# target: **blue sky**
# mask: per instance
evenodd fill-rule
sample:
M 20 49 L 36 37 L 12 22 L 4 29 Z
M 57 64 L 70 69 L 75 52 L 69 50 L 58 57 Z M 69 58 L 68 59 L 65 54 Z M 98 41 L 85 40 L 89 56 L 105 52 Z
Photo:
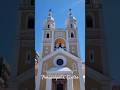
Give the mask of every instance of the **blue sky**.
M 72 14 L 77 18 L 78 26 L 78 35 L 79 39 L 80 53 L 81 59 L 84 60 L 85 58 L 85 7 L 84 0 L 36 0 L 35 17 L 35 50 L 39 53 L 41 53 L 41 49 L 42 45 L 41 39 L 43 28 L 43 24 L 45 20 L 48 15 L 48 10 L 51 9 L 52 9 L 54 20 L 55 18 L 56 28 L 65 28 L 65 22 L 67 18 L 68 14 L 68 11 L 71 7 L 72 11 Z

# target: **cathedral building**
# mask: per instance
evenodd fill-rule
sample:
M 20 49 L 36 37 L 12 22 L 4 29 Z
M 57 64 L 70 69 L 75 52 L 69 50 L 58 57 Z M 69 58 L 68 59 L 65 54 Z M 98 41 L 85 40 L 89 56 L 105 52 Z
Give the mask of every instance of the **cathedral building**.
M 55 26 L 55 22 L 51 9 L 50 9 L 47 17 L 44 23 L 43 32 L 42 45 L 43 43 L 42 49 L 42 53 L 40 63 L 38 63 L 38 72 L 36 80 L 36 86 L 35 90 L 85 90 L 85 86 L 83 77 L 82 68 L 82 62 L 80 58 L 79 49 L 78 37 L 77 19 L 72 15 L 71 8 L 69 11 L 68 18 L 67 16 L 66 23 L 66 28 L 56 28 Z

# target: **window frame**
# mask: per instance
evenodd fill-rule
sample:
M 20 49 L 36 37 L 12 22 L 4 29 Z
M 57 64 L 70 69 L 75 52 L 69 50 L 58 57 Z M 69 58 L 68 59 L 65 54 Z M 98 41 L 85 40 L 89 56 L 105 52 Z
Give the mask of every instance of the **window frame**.
M 94 49 L 92 49 L 94 48 L 90 49 L 90 55 L 89 53 L 90 57 L 89 55 L 90 61 L 91 65 L 92 64 L 95 62 L 94 55 Z
M 35 29 L 35 21 L 34 16 L 28 16 L 27 23 L 27 28 L 30 29 Z

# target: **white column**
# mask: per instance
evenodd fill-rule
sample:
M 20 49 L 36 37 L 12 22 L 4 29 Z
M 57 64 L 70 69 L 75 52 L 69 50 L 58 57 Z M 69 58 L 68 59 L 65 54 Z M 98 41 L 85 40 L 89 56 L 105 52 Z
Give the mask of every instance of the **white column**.
M 42 54 L 41 56 L 42 58 L 43 52 L 44 42 L 43 44 L 44 38 L 45 30 L 43 30 L 42 33 L 42 37 L 41 44 L 42 42 L 41 50 Z
M 42 62 L 43 64 L 42 60 L 38 65 L 38 70 L 37 79 L 35 83 L 36 85 L 35 90 L 39 90 L 40 86 L 41 77 L 42 67 Z
M 55 51 L 54 50 L 54 30 L 52 30 L 52 39 L 51 48 L 51 52 Z
M 76 34 L 77 44 L 77 50 L 79 58 L 80 56 L 80 49 L 79 44 L 79 40 L 78 33 L 79 35 L 78 30 L 76 30 Z
M 46 90 L 52 90 L 51 86 L 52 84 L 52 79 L 47 79 L 46 82 Z
M 80 90 L 85 90 L 85 85 L 83 77 L 82 68 L 82 62 L 79 62 L 77 66 L 78 66 L 79 74 L 80 86 Z
M 66 48 L 69 53 L 69 39 L 68 30 L 66 30 Z
M 67 82 L 67 90 L 74 90 L 73 87 L 73 79 L 68 79 Z

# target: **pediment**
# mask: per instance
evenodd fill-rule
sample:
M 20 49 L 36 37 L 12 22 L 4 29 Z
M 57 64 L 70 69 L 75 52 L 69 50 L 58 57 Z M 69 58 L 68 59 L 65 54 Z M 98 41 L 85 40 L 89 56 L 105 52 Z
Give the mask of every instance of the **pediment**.
M 70 58 L 75 61 L 81 63 L 82 63 L 82 62 L 79 57 L 77 57 L 66 51 L 62 49 L 59 49 L 49 54 L 42 59 L 42 61 L 44 61 L 49 60 L 49 59 L 58 55 L 63 55 Z

